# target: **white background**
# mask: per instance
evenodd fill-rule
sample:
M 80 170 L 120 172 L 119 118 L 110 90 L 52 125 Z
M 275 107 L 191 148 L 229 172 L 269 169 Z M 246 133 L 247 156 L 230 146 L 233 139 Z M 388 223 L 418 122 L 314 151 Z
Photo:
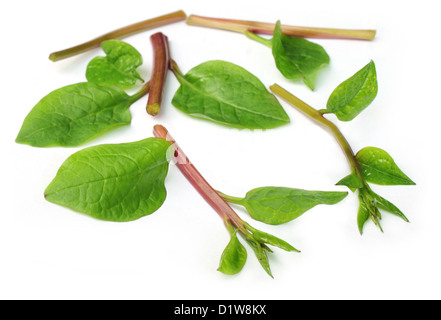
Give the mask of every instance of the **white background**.
M 439 12 L 434 1 L 342 1 L 112 1 L 42 1 L 2 1 L 0 11 L 2 38 L 0 56 L 1 117 L 0 298 L 5 299 L 439 299 L 441 280 L 439 185 L 440 87 Z M 275 67 L 270 49 L 239 34 L 190 26 L 182 22 L 125 39 L 143 54 L 142 75 L 148 79 L 153 64 L 149 36 L 160 30 L 169 37 L 172 56 L 184 72 L 207 60 L 220 59 L 236 63 L 256 75 L 267 86 L 278 83 L 316 108 L 324 108 L 329 95 L 336 86 L 373 59 L 377 67 L 379 90 L 376 100 L 352 122 L 342 123 L 330 114 L 329 118 L 337 123 L 356 151 L 366 146 L 376 146 L 388 151 L 403 171 L 416 182 L 417 186 L 372 187 L 377 192 L 397 205 L 412 222 L 407 223 L 385 212 L 382 222 L 384 234 L 369 221 L 361 237 L 355 223 L 358 206 L 356 194 L 351 194 L 336 206 L 317 206 L 298 219 L 282 226 L 269 226 L 253 221 L 238 207 L 238 214 L 254 226 L 283 238 L 302 251 L 299 255 L 276 250 L 270 259 L 274 280 L 267 276 L 251 252 L 245 268 L 237 276 L 226 276 L 216 271 L 220 256 L 230 237 L 221 220 L 172 164 L 166 182 L 168 196 L 162 207 L 152 215 L 130 223 L 115 223 L 99 221 L 44 201 L 43 192 L 65 159 L 80 148 L 35 148 L 14 143 L 24 117 L 44 95 L 62 86 L 83 81 L 86 65 L 94 56 L 103 54 L 100 49 L 56 63 L 48 60 L 48 53 L 75 45 L 117 28 L 180 9 L 189 14 L 273 22 L 279 19 L 285 24 L 322 27 L 378 29 L 375 41 L 312 40 L 324 46 L 331 58 L 331 64 L 319 74 L 316 90 L 312 92 L 304 85 L 284 79 Z M 250 189 L 262 186 L 281 186 L 317 190 L 346 190 L 333 185 L 348 173 L 349 167 L 338 145 L 330 134 L 284 102 L 284 106 L 292 121 L 289 125 L 264 132 L 241 131 L 190 118 L 173 107 L 170 102 L 179 84 L 170 72 L 166 86 L 163 109 L 157 118 L 145 114 L 146 97 L 132 106 L 133 125 L 112 132 L 86 145 L 137 141 L 152 136 L 152 126 L 158 123 L 165 125 L 199 170 L 214 187 L 228 194 L 242 196 Z

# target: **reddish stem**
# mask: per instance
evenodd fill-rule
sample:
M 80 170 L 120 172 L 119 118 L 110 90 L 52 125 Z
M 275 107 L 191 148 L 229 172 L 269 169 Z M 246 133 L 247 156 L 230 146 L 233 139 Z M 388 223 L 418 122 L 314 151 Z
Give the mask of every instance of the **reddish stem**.
M 313 38 L 338 39 L 374 40 L 376 32 L 375 30 L 359 30 L 328 28 L 300 27 L 296 26 L 282 25 L 282 32 L 286 35 L 298 37 Z M 214 28 L 243 33 L 247 31 L 264 34 L 273 34 L 275 23 L 269 23 L 244 20 L 225 19 L 205 17 L 194 15 L 190 15 L 187 20 L 187 24 L 191 25 Z
M 162 138 L 170 142 L 174 148 L 174 155 L 177 167 L 200 194 L 213 208 L 225 222 L 231 222 L 240 231 L 245 234 L 248 233 L 245 226 L 245 223 L 228 204 L 210 185 L 193 165 L 184 153 L 179 147 L 173 138 L 168 132 L 166 128 L 160 125 L 156 125 L 154 128 L 154 135 L 157 137 Z
M 149 96 L 147 104 L 147 111 L 150 115 L 155 116 L 159 113 L 162 99 L 162 95 L 167 73 L 169 68 L 170 58 L 168 39 L 165 35 L 160 32 L 152 35 L 150 39 L 152 44 L 153 49 L 154 61 L 152 75 L 150 81 L 150 89 Z
M 137 33 L 159 27 L 165 25 L 184 20 L 186 19 L 186 14 L 181 10 L 175 12 L 154 18 L 133 24 L 113 31 L 79 45 L 63 50 L 55 52 L 50 54 L 49 59 L 55 62 L 87 51 L 96 47 L 99 47 L 102 42 L 106 40 L 121 39 Z

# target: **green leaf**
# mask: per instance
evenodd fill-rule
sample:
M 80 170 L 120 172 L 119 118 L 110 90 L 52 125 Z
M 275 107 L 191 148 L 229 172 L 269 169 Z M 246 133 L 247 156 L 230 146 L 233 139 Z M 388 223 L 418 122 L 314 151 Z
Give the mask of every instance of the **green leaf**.
M 55 90 L 43 98 L 30 112 L 25 119 L 16 140 L 17 143 L 22 143 L 37 147 L 63 146 L 68 147 L 77 146 L 84 143 L 102 133 L 117 127 L 130 124 L 131 120 L 131 115 L 128 109 L 134 100 L 119 88 L 111 86 L 101 86 L 91 83 L 79 83 Z
M 263 245 L 251 239 L 246 239 L 247 242 L 253 250 L 260 264 L 265 271 L 269 276 L 273 278 L 272 272 L 269 263 L 269 261 L 266 248 L 262 246 Z
M 166 155 L 170 143 L 163 139 L 157 138 L 150 138 L 141 141 L 129 143 L 100 145 L 83 149 L 73 154 L 63 163 L 54 179 L 45 190 L 45 199 L 51 202 L 91 216 L 98 219 L 109 221 L 131 221 L 152 213 L 158 209 L 164 201 L 166 196 L 164 181 L 168 171 L 168 163 Z
M 384 210 L 393 214 L 403 219 L 404 221 L 409 222 L 408 218 L 402 213 L 400 209 L 399 209 L 393 204 L 387 200 L 383 198 L 377 194 L 373 192 L 371 192 L 372 195 L 376 202 L 377 207 L 380 209 Z
M 342 185 L 346 186 L 351 190 L 354 192 L 355 192 L 355 190 L 363 187 L 363 182 L 356 173 L 352 173 L 339 181 L 336 185 Z
M 363 198 L 359 194 L 359 208 L 357 218 L 357 223 L 360 234 L 364 233 L 363 232 L 363 228 L 370 216 L 369 210 Z
M 280 187 L 263 187 L 250 190 L 244 199 L 237 203 L 243 205 L 254 219 L 268 224 L 275 225 L 286 223 L 301 216 L 303 213 L 319 204 L 326 204 L 330 205 L 338 203 L 347 196 L 347 192 L 337 192 L 311 191 Z
M 392 158 L 387 152 L 381 149 L 373 147 L 366 147 L 359 151 L 356 156 L 358 162 L 364 178 L 369 182 L 381 185 L 414 185 L 415 183 L 401 171 Z
M 353 119 L 367 107 L 376 97 L 378 89 L 376 69 L 373 61 L 370 61 L 368 64 L 351 77 L 342 83 L 333 91 L 328 100 L 327 105 L 327 110 L 337 116 L 340 121 L 349 121 Z
M 175 94 L 171 103 L 183 112 L 192 116 L 209 120 L 232 127 L 254 129 L 271 129 L 289 123 L 289 118 L 278 101 L 255 76 L 237 65 L 223 61 L 208 61 L 197 66 L 189 71 L 185 76 L 177 75 L 179 81 L 181 85 Z
M 282 33 L 280 21 L 277 21 L 274 32 L 274 36 L 272 40 L 272 51 L 276 65 L 280 72 L 288 79 L 303 79 L 303 82 L 313 91 L 318 71 L 329 64 L 330 58 L 322 46 L 302 38 L 296 38 L 285 35 Z
M 286 251 L 291 252 L 291 251 L 296 252 L 301 252 L 295 248 L 291 245 L 285 241 L 272 235 L 253 228 L 253 230 L 252 230 L 254 238 L 261 242 L 263 242 L 270 245 L 275 246 Z
M 245 264 L 247 257 L 247 253 L 245 248 L 238 239 L 237 234 L 237 229 L 232 235 L 230 241 L 225 249 L 222 254 L 220 264 L 218 271 L 219 271 L 225 274 L 232 275 L 239 273 L 242 269 Z
M 141 54 L 133 47 L 127 43 L 117 40 L 109 40 L 101 43 L 102 48 L 107 55 L 104 57 L 96 57 L 88 64 L 86 72 L 86 77 L 89 82 L 91 82 L 102 85 L 114 85 L 126 89 L 133 87 L 136 83 L 139 80 L 143 81 L 139 74 L 136 70 L 143 62 Z

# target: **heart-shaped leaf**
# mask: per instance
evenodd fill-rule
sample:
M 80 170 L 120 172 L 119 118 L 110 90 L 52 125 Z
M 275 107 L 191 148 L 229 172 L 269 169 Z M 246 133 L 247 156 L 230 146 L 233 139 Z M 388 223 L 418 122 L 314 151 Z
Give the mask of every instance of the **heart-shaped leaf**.
M 141 54 L 132 46 L 130 44 L 117 40 L 109 40 L 101 43 L 101 47 L 106 54 L 106 57 L 96 57 L 88 64 L 86 72 L 86 77 L 89 82 L 93 82 L 102 85 L 114 85 L 126 89 L 133 87 L 136 83 L 139 80 L 143 81 L 139 74 L 136 70 L 143 62 Z
M 102 220 L 111 221 L 131 221 L 152 213 L 158 209 L 164 201 L 166 196 L 164 181 L 168 171 L 167 150 L 170 146 L 169 142 L 160 138 L 150 138 L 141 141 L 129 143 L 100 145 L 84 149 L 73 154 L 63 163 L 54 179 L 45 190 L 45 198 L 49 201 Z
M 378 89 L 376 69 L 373 61 L 370 61 L 368 64 L 350 78 L 343 82 L 333 91 L 328 100 L 327 105 L 327 111 L 333 113 L 342 121 L 349 121 L 353 119 L 367 107 L 376 97 Z
M 415 184 L 408 176 L 404 174 L 387 152 L 379 148 L 373 147 L 365 147 L 357 153 L 356 158 L 360 166 L 363 176 L 366 181 L 380 185 L 413 185 Z
M 289 118 L 278 101 L 255 76 L 237 65 L 223 61 L 209 61 L 199 65 L 192 69 L 185 75 L 176 75 L 181 85 L 173 97 L 172 104 L 185 113 L 195 117 L 206 119 L 232 127 L 254 129 L 269 129 L 289 123 Z
M 276 65 L 280 72 L 288 79 L 303 79 L 303 82 L 313 91 L 318 71 L 329 64 L 330 58 L 322 46 L 302 38 L 296 38 L 285 35 L 282 32 L 280 20 L 276 24 L 272 41 L 272 51 Z
M 43 98 L 30 112 L 25 119 L 16 139 L 16 143 L 22 143 L 37 147 L 61 146 L 70 147 L 82 144 L 104 132 L 120 126 L 131 124 L 131 115 L 128 109 L 135 100 L 119 88 L 112 86 L 101 86 L 91 83 L 79 83 L 55 90 Z

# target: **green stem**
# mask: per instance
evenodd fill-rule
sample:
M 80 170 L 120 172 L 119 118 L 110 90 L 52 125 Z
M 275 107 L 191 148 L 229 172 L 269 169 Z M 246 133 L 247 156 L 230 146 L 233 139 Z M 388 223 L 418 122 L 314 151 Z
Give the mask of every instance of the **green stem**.
M 100 46 L 103 41 L 115 39 L 121 39 L 137 33 L 159 27 L 165 25 L 184 20 L 186 19 L 186 14 L 181 10 L 175 12 L 137 23 L 118 29 L 91 40 L 79 45 L 63 50 L 51 53 L 49 59 L 55 62 L 66 58 L 74 56 Z
M 148 94 L 150 89 L 150 81 L 149 81 L 145 83 L 141 89 L 130 97 L 130 98 L 132 102 L 133 103 L 137 101 L 141 98 Z
M 217 191 L 217 192 L 222 198 L 228 202 L 241 205 L 243 202 L 244 198 L 235 197 L 227 195 L 219 191 Z
M 268 47 L 272 48 L 272 39 L 266 39 L 260 36 L 253 32 L 247 31 L 245 31 L 244 34 L 249 38 L 263 44 Z
M 245 20 L 225 19 L 206 17 L 194 15 L 190 15 L 186 21 L 189 25 L 219 29 L 242 33 L 246 31 L 263 34 L 272 34 L 275 27 L 275 23 L 269 23 Z M 295 26 L 286 25 L 282 25 L 282 31 L 285 35 L 297 37 L 331 39 L 343 39 L 366 40 L 373 40 L 376 34 L 376 30 L 355 30 L 347 29 L 325 28 L 319 28 Z
M 178 80 L 179 82 L 184 76 L 184 75 L 179 68 L 175 60 L 171 59 L 170 58 L 170 62 L 169 67 L 170 69 Z
M 320 124 L 328 128 L 335 137 L 342 149 L 354 173 L 360 178 L 364 186 L 366 184 L 362 175 L 360 167 L 353 151 L 348 142 L 336 125 L 324 117 L 322 112 L 313 108 L 301 100 L 278 85 L 274 84 L 275 85 L 270 86 L 271 91 L 278 95 L 282 98 Z

